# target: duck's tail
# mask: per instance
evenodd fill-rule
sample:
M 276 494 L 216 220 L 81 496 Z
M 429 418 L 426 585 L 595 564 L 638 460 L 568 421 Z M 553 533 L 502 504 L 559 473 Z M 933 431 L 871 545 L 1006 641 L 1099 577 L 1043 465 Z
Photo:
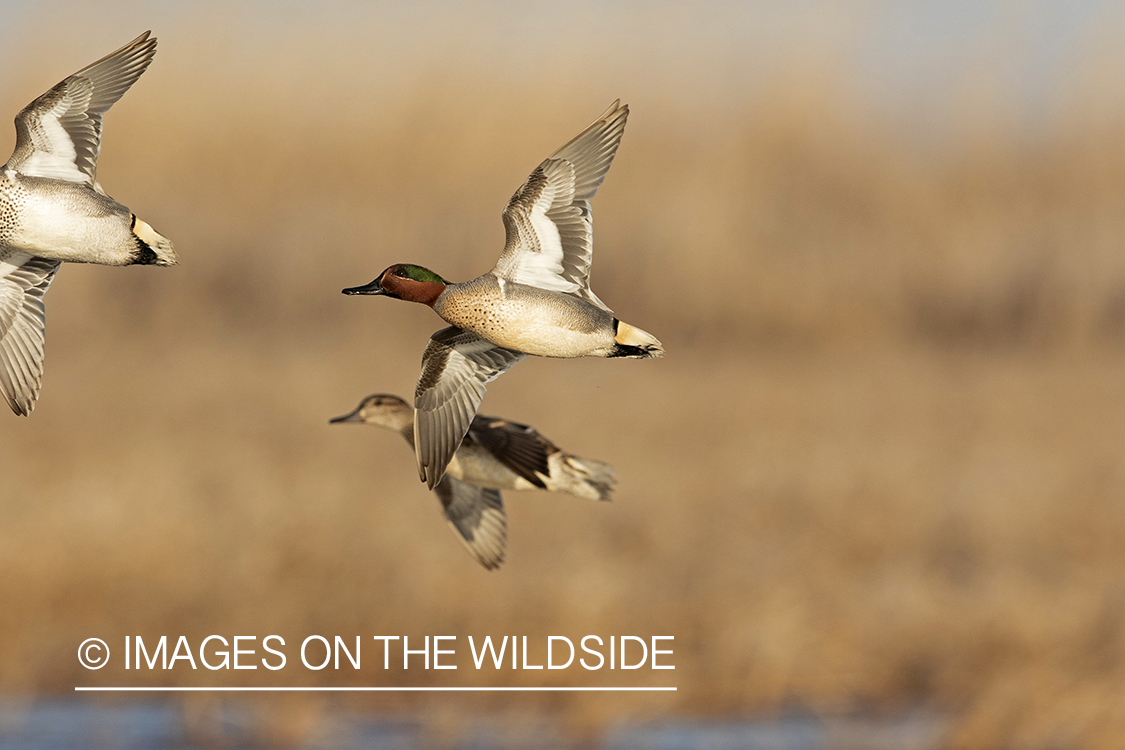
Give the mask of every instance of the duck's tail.
M 148 224 L 134 215 L 131 227 L 137 249 L 132 260 L 133 264 L 146 264 L 166 266 L 174 265 L 178 263 L 172 242 L 157 232 Z
M 598 460 L 582 458 L 560 452 L 551 455 L 549 459 L 551 474 L 547 481 L 547 488 L 552 491 L 562 492 L 586 499 L 608 501 L 616 480 L 614 468 L 609 464 Z
M 653 336 L 645 331 L 618 320 L 614 318 L 615 332 L 615 347 L 608 356 L 613 357 L 646 358 L 657 358 L 665 356 L 662 344 Z

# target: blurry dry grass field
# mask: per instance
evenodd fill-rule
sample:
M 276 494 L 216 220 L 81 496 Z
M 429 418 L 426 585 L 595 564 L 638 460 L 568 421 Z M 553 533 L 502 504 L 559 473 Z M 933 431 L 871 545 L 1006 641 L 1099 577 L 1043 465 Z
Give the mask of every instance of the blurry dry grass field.
M 421 307 L 339 295 L 395 261 L 416 261 L 460 281 L 490 268 L 503 242 L 500 209 L 531 168 L 595 116 L 613 97 L 474 89 L 469 81 L 429 81 L 428 94 L 360 102 L 327 125 L 315 108 L 281 108 L 277 92 L 230 92 L 226 99 L 183 99 L 185 73 L 168 64 L 110 113 L 99 175 L 105 187 L 175 241 L 183 262 L 177 269 L 64 267 L 48 296 L 48 356 L 42 400 L 30 420 L 0 414 L 0 602 L 0 689 L 9 694 L 67 692 L 77 683 L 242 684 L 247 673 L 87 673 L 74 662 L 74 645 L 93 634 L 119 645 L 125 635 L 369 634 L 675 635 L 675 671 L 635 676 L 680 692 L 608 700 L 578 696 L 356 699 L 356 707 L 420 710 L 451 721 L 477 710 L 559 713 L 580 732 L 622 715 L 759 715 L 789 708 L 886 712 L 923 704 L 952 715 L 951 747 L 1116 747 L 1125 732 L 1125 407 L 1125 128 L 1071 123 L 1030 144 L 978 133 L 924 159 L 822 88 L 780 85 L 747 104 L 688 112 L 667 101 L 635 102 L 619 157 L 598 197 L 594 288 L 619 314 L 661 337 L 669 353 L 664 361 L 526 361 L 494 384 L 481 411 L 534 424 L 569 451 L 614 462 L 621 481 L 613 504 L 509 492 L 510 554 L 500 573 L 479 570 L 448 532 L 397 435 L 326 423 L 372 391 L 410 393 L 435 316 Z M 570 674 L 441 672 L 442 684 L 560 684 Z M 311 702 L 279 701 L 279 735 L 299 736 Z M 367 672 L 308 673 L 308 683 L 371 683 Z M 417 670 L 387 674 L 386 684 L 433 684 L 433 674 Z M 619 684 L 618 673 L 583 674 L 589 684 Z M 326 103 L 341 90 L 310 93 Z

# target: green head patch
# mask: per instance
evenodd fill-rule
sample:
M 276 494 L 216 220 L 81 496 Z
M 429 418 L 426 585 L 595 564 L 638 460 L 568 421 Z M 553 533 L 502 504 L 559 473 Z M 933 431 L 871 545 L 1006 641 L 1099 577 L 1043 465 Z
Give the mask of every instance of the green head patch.
M 399 277 L 421 282 L 428 282 L 439 283 L 445 285 L 448 283 L 437 274 L 423 267 L 409 264 L 399 264 L 391 269 L 392 275 Z

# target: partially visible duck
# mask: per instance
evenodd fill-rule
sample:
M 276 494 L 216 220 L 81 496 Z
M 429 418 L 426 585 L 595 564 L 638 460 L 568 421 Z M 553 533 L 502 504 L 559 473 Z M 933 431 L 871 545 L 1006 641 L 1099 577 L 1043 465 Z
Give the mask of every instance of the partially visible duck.
M 108 196 L 96 180 L 96 169 L 102 129 L 102 116 L 142 74 L 155 55 L 156 40 L 147 31 L 127 45 L 60 82 L 21 111 L 15 121 L 17 138 L 14 152 L 0 172 L 0 393 L 16 414 L 29 416 L 37 400 L 42 382 L 45 330 L 44 296 L 62 261 L 117 266 L 136 264 L 172 265 L 177 262 L 172 243 L 125 207 Z
M 663 346 L 653 335 L 619 320 L 588 287 L 592 253 L 592 219 L 590 203 L 611 164 L 622 135 L 629 108 L 615 102 L 594 123 L 539 165 L 513 196 L 503 214 L 507 243 L 494 269 L 465 283 L 450 283 L 428 269 L 408 264 L 393 264 L 367 285 L 345 289 L 343 293 L 381 295 L 427 304 L 452 326 L 433 334 L 423 356 L 422 371 L 415 393 L 415 448 L 420 477 L 432 488 L 437 485 L 467 430 L 490 382 L 528 354 L 545 357 L 570 358 L 590 356 L 644 358 L 663 357 Z
M 507 520 L 499 490 L 543 489 L 593 500 L 609 500 L 615 480 L 613 467 L 603 462 L 567 454 L 531 427 L 497 418 L 475 415 L 464 439 L 449 464 L 444 476 L 434 488 L 448 521 L 470 552 L 485 568 L 495 569 L 504 561 L 507 531 Z M 360 423 L 373 425 L 399 432 L 409 444 L 414 445 L 413 408 L 397 395 L 377 394 L 366 397 L 355 410 L 346 415 L 332 419 L 331 423 Z

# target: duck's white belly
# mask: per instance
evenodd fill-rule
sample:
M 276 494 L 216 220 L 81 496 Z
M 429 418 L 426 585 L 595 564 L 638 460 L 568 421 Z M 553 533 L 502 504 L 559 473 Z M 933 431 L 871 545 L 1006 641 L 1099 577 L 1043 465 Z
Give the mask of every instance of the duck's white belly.
M 109 265 L 126 265 L 136 248 L 132 241 L 129 227 L 130 213 L 119 204 L 82 186 L 51 180 L 20 178 L 18 182 L 4 181 L 5 227 L 3 243 L 10 247 L 42 257 L 61 261 L 97 263 Z

